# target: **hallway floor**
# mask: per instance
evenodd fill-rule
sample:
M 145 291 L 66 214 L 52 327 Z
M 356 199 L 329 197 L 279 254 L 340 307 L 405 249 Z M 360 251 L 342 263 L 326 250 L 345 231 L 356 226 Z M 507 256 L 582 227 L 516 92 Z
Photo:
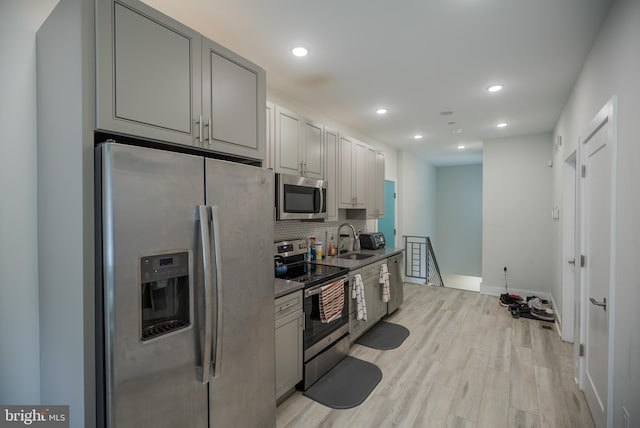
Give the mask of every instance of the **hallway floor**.
M 478 292 L 480 291 L 480 285 L 482 281 L 482 277 L 460 275 L 450 274 L 443 274 L 443 280 L 445 287 Z
M 553 324 L 535 320 L 512 318 L 506 308 L 500 306 L 496 297 L 450 288 L 424 286 L 405 283 L 405 304 L 387 320 L 406 326 L 412 333 L 398 349 L 384 351 L 376 350 L 356 344 L 350 348 L 350 355 L 377 364 L 383 372 L 383 379 L 363 404 L 353 409 L 335 410 L 319 404 L 296 392 L 277 408 L 277 427 L 492 427 L 594 427 L 584 396 L 574 383 L 572 345 L 561 341 Z

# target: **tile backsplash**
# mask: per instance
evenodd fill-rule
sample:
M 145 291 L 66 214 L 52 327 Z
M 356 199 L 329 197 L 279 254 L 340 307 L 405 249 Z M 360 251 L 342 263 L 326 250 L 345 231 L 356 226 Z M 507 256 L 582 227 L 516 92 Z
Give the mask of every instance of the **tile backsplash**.
M 346 219 L 346 210 L 339 210 L 339 220 L 334 222 L 298 221 L 279 221 L 274 224 L 274 240 L 278 241 L 290 239 L 307 239 L 313 235 L 320 241 L 324 243 L 325 239 L 325 231 L 328 239 L 334 238 L 334 243 L 337 244 L 338 236 L 337 232 L 339 226 L 343 223 L 347 222 L 353 225 L 357 232 L 362 231 L 374 231 L 367 229 L 367 220 Z M 370 223 L 369 228 L 372 227 Z

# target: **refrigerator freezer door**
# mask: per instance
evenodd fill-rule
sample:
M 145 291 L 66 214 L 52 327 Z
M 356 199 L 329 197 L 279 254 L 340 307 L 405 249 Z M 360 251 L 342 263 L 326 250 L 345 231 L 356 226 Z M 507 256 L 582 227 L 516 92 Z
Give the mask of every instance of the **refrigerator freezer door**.
M 98 148 L 98 168 L 100 175 L 103 254 L 102 258 L 104 329 L 105 410 L 108 427 L 206 427 L 208 414 L 207 386 L 198 381 L 196 366 L 201 365 L 201 327 L 195 317 L 201 316 L 201 309 L 194 308 L 195 290 L 201 288 L 202 279 L 196 207 L 204 204 L 204 158 L 158 150 L 107 143 Z M 168 323 L 172 312 L 179 312 L 187 321 L 174 330 L 162 328 L 142 332 L 147 320 Z M 161 278 L 179 275 L 175 280 Z M 145 263 L 155 264 L 149 270 Z M 184 308 L 185 301 L 191 306 Z
M 214 369 L 210 384 L 210 423 L 212 427 L 275 427 L 275 343 L 273 271 L 274 177 L 270 170 L 216 160 L 206 159 L 206 203 L 215 213 L 213 226 L 220 261 L 217 274 L 222 300 L 217 302 L 222 319 L 216 326 L 217 333 L 214 343 Z

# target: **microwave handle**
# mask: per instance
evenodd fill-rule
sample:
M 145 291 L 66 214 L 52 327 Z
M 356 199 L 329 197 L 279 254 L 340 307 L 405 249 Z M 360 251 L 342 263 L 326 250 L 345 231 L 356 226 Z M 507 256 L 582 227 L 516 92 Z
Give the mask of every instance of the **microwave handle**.
M 325 201 L 324 200 L 323 187 L 319 188 L 320 202 L 319 207 L 318 214 L 323 212 L 324 206 Z

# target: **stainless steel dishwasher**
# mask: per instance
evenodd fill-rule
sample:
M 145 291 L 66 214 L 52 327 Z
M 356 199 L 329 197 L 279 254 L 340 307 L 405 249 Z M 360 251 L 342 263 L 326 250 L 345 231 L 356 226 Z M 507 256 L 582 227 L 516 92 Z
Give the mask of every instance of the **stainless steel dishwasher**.
M 387 306 L 387 314 L 390 314 L 396 310 L 403 302 L 403 284 L 401 268 L 402 264 L 403 253 L 401 252 L 388 258 L 387 265 L 388 265 L 390 288 L 390 299 Z

